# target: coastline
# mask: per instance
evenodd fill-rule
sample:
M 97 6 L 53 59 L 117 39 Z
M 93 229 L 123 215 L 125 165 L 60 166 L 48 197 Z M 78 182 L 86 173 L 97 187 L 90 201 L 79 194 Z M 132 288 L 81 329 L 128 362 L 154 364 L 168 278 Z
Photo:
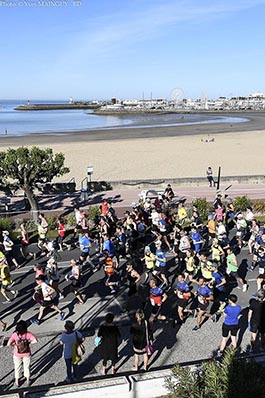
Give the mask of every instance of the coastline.
M 248 117 L 248 122 L 230 124 L 222 123 L 197 125 L 166 126 L 139 128 L 135 127 L 115 129 L 115 128 L 47 134 L 34 134 L 23 136 L 0 136 L 0 149 L 4 150 L 9 147 L 30 146 L 51 147 L 56 152 L 63 152 L 65 156 L 65 164 L 70 168 L 71 172 L 55 181 L 66 181 L 75 176 L 78 188 L 81 181 L 86 175 L 86 169 L 89 164 L 94 166 L 93 180 L 115 181 L 133 179 L 146 179 L 205 176 L 205 170 L 210 164 L 215 173 L 219 165 L 222 166 L 222 175 L 241 175 L 264 174 L 265 122 L 265 114 L 247 113 L 232 113 L 232 117 Z M 208 138 L 215 138 L 214 142 L 207 143 L 204 141 Z M 222 116 L 228 116 L 231 114 L 227 113 Z

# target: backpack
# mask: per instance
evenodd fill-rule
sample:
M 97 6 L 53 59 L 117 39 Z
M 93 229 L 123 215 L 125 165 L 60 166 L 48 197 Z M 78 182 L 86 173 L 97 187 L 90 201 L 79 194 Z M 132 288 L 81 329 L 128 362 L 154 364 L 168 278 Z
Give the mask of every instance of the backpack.
M 30 341 L 26 339 L 21 336 L 18 337 L 20 338 L 16 341 L 16 345 L 18 354 L 30 353 L 29 342 Z

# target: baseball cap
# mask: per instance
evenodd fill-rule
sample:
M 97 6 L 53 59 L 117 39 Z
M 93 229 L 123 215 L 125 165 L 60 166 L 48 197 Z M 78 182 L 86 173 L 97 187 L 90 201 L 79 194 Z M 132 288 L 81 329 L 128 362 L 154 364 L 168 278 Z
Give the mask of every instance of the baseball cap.
M 9 235 L 9 231 L 4 230 L 2 233 L 2 234 Z
M 151 251 L 150 246 L 145 246 L 145 251 Z

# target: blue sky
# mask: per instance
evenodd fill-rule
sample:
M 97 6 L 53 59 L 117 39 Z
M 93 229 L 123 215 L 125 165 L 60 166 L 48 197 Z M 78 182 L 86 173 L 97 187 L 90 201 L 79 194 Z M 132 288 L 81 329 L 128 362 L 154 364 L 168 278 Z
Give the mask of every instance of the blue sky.
M 170 94 L 174 88 L 182 88 L 185 98 L 206 96 L 211 99 L 223 95 L 243 95 L 258 91 L 265 92 L 264 67 L 265 60 L 264 31 L 265 0 L 87 0 L 75 1 L 0 0 L 1 83 L 0 88 L 0 98 L 13 99 L 11 98 L 67 99 L 71 96 L 76 99 L 142 98 L 143 93 L 147 99 L 152 94 L 153 98 L 170 98 Z

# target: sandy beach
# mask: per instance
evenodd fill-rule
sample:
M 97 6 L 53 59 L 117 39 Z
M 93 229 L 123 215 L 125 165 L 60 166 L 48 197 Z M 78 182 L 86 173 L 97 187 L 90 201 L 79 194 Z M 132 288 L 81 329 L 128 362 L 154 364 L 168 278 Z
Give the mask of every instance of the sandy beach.
M 234 114 L 230 116 L 246 117 L 250 120 L 244 123 L 228 124 L 187 125 L 170 127 L 165 126 L 141 128 L 129 128 L 74 132 L 65 134 L 59 133 L 55 135 L 34 134 L 22 137 L 0 137 L 0 149 L 4 150 L 9 147 L 30 146 L 51 147 L 56 152 L 63 152 L 65 156 L 65 164 L 71 169 L 70 173 L 61 178 L 60 181 L 66 181 L 75 176 L 78 189 L 82 179 L 86 176 L 87 165 L 93 165 L 94 169 L 93 180 L 116 181 L 132 179 L 146 179 L 205 176 L 206 168 L 210 165 L 215 172 L 222 165 L 222 175 L 252 175 L 264 173 L 265 123 L 265 114 L 261 113 L 253 114 L 244 113 Z M 214 142 L 205 142 L 210 138 L 214 138 Z

